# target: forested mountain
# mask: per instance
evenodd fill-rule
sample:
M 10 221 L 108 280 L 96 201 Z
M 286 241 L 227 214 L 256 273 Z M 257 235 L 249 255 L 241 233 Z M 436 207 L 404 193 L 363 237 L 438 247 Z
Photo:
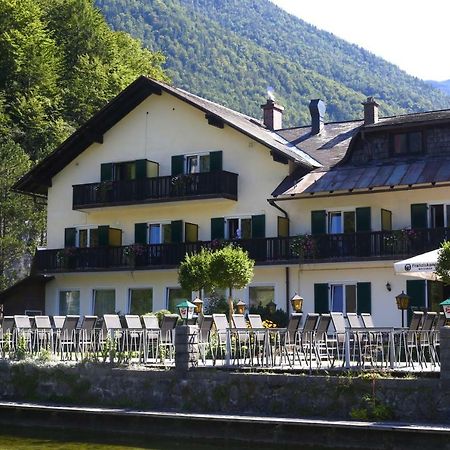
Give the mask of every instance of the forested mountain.
M 431 79 L 428 83 L 447 94 L 450 95 L 450 80 L 442 81 L 431 81 Z
M 0 290 L 12 284 L 23 272 L 25 257 L 33 252 L 37 243 L 43 244 L 45 240 L 45 209 L 42 201 L 34 202 L 31 198 L 11 192 L 11 187 L 31 166 L 44 157 L 67 137 L 76 128 L 142 73 L 161 79 L 166 78 L 160 66 L 164 62 L 162 55 L 142 48 L 141 43 L 122 32 L 115 32 L 110 29 L 103 16 L 93 5 L 92 0 L 0 0 L 0 281 Z
M 261 117 L 259 106 L 264 101 L 267 87 L 272 85 L 278 102 L 286 107 L 284 124 L 309 123 L 308 99 L 320 97 L 327 102 L 327 120 L 344 120 L 362 116 L 361 100 L 373 95 L 379 100 L 384 115 L 400 112 L 450 108 L 450 98 L 421 80 L 408 75 L 397 67 L 356 46 L 337 38 L 332 34 L 322 31 L 287 13 L 267 0 L 95 0 L 109 22 L 116 30 L 124 30 L 141 39 L 145 46 L 153 50 L 160 50 L 167 56 L 167 70 L 175 84 L 195 93 L 256 117 Z

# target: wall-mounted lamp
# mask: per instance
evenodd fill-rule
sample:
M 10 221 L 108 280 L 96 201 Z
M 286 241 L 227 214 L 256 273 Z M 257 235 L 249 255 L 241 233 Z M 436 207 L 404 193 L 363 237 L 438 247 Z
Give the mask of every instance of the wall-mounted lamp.
M 388 292 L 389 290 L 389 293 L 392 289 L 391 283 L 389 281 L 386 283 L 386 288 Z

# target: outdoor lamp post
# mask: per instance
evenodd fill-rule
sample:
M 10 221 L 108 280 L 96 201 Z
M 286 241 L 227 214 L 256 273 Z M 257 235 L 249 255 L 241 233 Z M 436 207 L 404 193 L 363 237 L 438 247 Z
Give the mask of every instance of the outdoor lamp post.
M 196 297 L 193 301 L 192 303 L 195 305 L 195 314 L 199 315 L 200 314 L 203 312 L 203 301 L 198 297 Z
M 442 305 L 446 320 L 450 320 L 450 298 L 440 303 L 440 305 Z
M 296 293 L 295 294 L 290 300 L 292 308 L 295 313 L 299 313 L 303 311 L 302 310 L 304 299 Z
M 195 305 L 187 300 L 183 300 L 182 302 L 177 305 L 176 306 L 178 310 L 180 317 L 184 320 L 184 324 L 187 325 L 188 320 L 193 318 L 194 311 L 195 309 Z
M 236 305 L 236 312 L 237 314 L 241 314 L 243 315 L 245 313 L 246 305 L 241 299 Z
M 407 310 L 409 306 L 410 296 L 404 293 L 403 289 L 402 292 L 396 296 L 396 298 L 397 308 L 402 311 L 402 327 L 404 327 L 404 314 L 405 310 Z

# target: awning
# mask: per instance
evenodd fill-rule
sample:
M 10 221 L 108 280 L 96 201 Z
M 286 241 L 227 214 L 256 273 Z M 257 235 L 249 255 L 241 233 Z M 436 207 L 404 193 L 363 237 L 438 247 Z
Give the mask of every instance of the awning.
M 430 280 L 439 280 L 439 277 L 435 273 L 436 265 L 440 248 L 432 251 L 418 255 L 408 259 L 394 263 L 394 270 L 396 274 L 420 278 Z

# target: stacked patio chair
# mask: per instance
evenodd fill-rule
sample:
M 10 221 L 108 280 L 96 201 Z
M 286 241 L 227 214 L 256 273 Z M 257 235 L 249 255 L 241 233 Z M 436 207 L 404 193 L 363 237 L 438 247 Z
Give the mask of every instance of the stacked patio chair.
M 420 311 L 413 311 L 412 317 L 410 323 L 409 328 L 405 330 L 402 334 L 402 347 L 404 348 L 406 364 L 414 368 L 415 356 L 418 363 L 420 359 L 419 340 L 419 331 L 421 327 L 423 319 L 424 313 Z M 401 357 L 400 351 L 398 357 Z
M 78 351 L 80 354 L 82 359 L 84 359 L 86 355 L 95 353 L 97 350 L 96 341 L 97 343 L 97 336 L 95 328 L 97 322 L 98 316 L 84 316 L 82 320 L 80 329 L 78 331 Z
M 216 341 L 214 346 L 215 346 L 213 358 L 213 364 L 215 365 L 219 357 L 224 358 L 226 350 L 227 344 L 229 325 L 228 320 L 225 314 L 212 314 L 213 318 L 214 326 L 215 330 L 214 335 Z M 231 343 L 231 335 L 230 338 L 230 347 L 229 349 L 232 354 Z M 229 355 L 231 358 L 231 354 Z
M 274 353 L 272 346 L 278 342 L 278 337 L 277 335 L 271 340 L 269 329 L 265 328 L 260 314 L 248 314 L 249 321 L 252 331 L 252 335 L 254 342 L 255 355 L 257 359 L 257 364 L 262 364 L 269 365 L 273 363 L 273 357 Z
M 2 322 L 0 332 L 0 351 L 2 356 L 4 357 L 12 351 L 13 351 L 13 344 L 14 322 L 14 316 L 4 316 Z
M 16 351 L 20 349 L 29 353 L 31 353 L 32 349 L 32 327 L 30 317 L 26 315 L 14 315 L 14 330 L 15 330 L 13 338 L 15 342 L 14 346 Z
M 332 363 L 332 348 L 329 348 L 328 337 L 328 332 L 331 322 L 331 314 L 321 314 L 318 319 L 314 334 L 314 341 L 315 357 L 319 368 L 322 364 L 322 360 L 325 359 L 330 367 Z
M 422 367 L 427 364 L 428 358 L 434 367 L 437 363 L 437 355 L 435 345 L 435 341 L 433 336 L 434 332 L 434 325 L 437 321 L 438 317 L 436 312 L 427 312 L 424 317 L 422 327 L 418 332 L 419 336 L 418 342 L 419 346 L 419 362 Z
M 436 321 L 435 321 L 433 337 L 434 339 L 434 347 L 436 351 L 436 353 L 437 363 L 440 364 L 440 331 L 443 326 L 445 326 L 446 322 L 445 314 L 444 312 L 440 312 Z
M 159 349 L 162 361 L 165 362 L 166 357 L 168 356 L 168 359 L 172 361 L 174 359 L 175 347 L 175 335 L 174 337 L 175 330 L 179 317 L 177 314 L 164 314 L 161 324 L 161 333 L 159 345 Z
M 125 315 L 125 319 L 127 328 L 126 332 L 125 341 L 125 346 L 126 350 L 129 354 L 132 352 L 137 352 L 139 362 L 143 358 L 144 331 L 139 315 Z
M 247 322 L 243 314 L 233 314 L 232 318 L 233 326 L 237 329 L 233 334 L 235 340 L 236 356 L 238 363 L 242 358 L 245 364 L 246 359 L 252 364 L 254 355 L 250 329 L 247 326 Z
M 73 355 L 77 360 L 77 327 L 80 317 L 81 316 L 75 315 L 67 315 L 61 328 L 57 330 L 56 337 L 56 343 L 58 352 L 60 355 L 61 359 L 72 359 Z
M 48 350 L 52 352 L 54 351 L 54 339 L 53 330 L 49 316 L 36 316 L 34 322 L 34 340 L 33 347 L 37 352 L 41 352 L 43 350 Z
M 361 313 L 360 316 L 362 323 L 365 328 L 375 328 L 372 316 L 370 313 Z
M 303 328 L 299 331 L 300 337 L 300 364 L 302 363 L 301 358 L 308 365 L 311 370 L 312 367 L 312 360 L 316 358 L 316 351 L 314 347 L 314 336 L 315 330 L 319 316 L 319 314 L 315 313 L 308 313 L 305 320 Z
M 51 316 L 51 318 L 52 328 L 56 331 L 61 330 L 64 324 L 65 318 L 65 316 Z
M 105 358 L 108 350 L 110 359 L 113 359 L 114 355 L 123 353 L 124 347 L 124 332 L 120 318 L 117 314 L 103 314 L 103 324 L 100 336 L 99 343 L 100 349 Z
M 333 366 L 335 362 L 342 359 L 342 365 L 346 364 L 344 358 L 345 354 L 346 324 L 344 316 L 342 312 L 330 312 L 333 328 L 334 326 L 334 334 L 333 338 L 328 340 L 328 343 L 333 346 Z
M 300 337 L 299 333 L 298 333 L 302 318 L 303 314 L 301 313 L 292 313 L 288 323 L 286 332 L 282 344 L 285 348 L 285 353 L 287 356 L 289 365 L 293 365 L 297 356 L 299 360 L 298 349 L 299 349 Z M 289 358 L 290 354 L 292 357 L 292 363 Z
M 201 319 L 199 327 L 198 342 L 200 358 L 201 358 L 204 364 L 206 364 L 206 359 L 208 352 L 212 357 L 213 353 L 213 348 L 211 338 L 211 332 L 213 325 L 213 315 L 202 315 L 202 319 Z
M 154 315 L 144 315 L 142 319 L 144 326 L 144 334 L 145 338 L 144 349 L 144 362 L 147 362 L 148 358 L 155 360 L 158 356 L 159 343 L 161 336 L 161 331 L 159 325 L 158 317 Z

